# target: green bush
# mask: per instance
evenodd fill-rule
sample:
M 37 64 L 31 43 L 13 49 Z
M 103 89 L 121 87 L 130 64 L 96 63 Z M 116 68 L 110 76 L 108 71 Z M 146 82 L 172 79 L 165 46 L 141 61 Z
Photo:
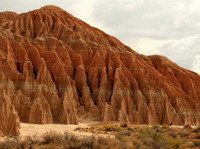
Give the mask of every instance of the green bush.
M 150 128 L 146 127 L 148 128 L 142 128 L 140 129 L 140 133 L 138 133 L 138 137 L 139 139 L 142 143 L 144 145 L 151 148 L 157 149 L 166 148 L 166 149 L 177 148 L 182 144 L 182 141 L 180 139 L 176 139 L 170 136 L 168 136 L 162 131 L 161 131 L 160 127 L 156 127 Z
M 107 131 L 120 131 L 121 129 L 119 126 L 107 125 L 105 127 L 104 125 L 104 130 Z
M 166 144 L 167 144 L 173 148 L 179 148 L 179 146 L 183 143 L 180 139 L 171 137 L 172 136 L 165 136 L 165 138 Z
M 120 140 L 124 137 L 126 136 L 130 136 L 132 132 L 129 130 L 124 130 L 117 132 L 115 136 L 116 138 Z

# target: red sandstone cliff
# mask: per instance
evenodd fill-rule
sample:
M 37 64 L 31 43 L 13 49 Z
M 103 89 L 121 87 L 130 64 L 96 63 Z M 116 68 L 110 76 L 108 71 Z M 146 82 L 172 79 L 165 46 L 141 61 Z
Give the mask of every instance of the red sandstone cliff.
M 118 121 L 142 124 L 200 124 L 200 75 L 180 67 L 166 58 L 161 56 L 146 56 L 138 54 L 115 38 L 87 24 L 61 9 L 55 6 L 47 6 L 40 9 L 18 15 L 18 14 L 11 12 L 0 13 L 0 110 L 0 134 L 7 135 L 19 135 L 20 122 L 47 124 L 57 122 L 67 124 L 77 124 L 81 119 L 86 118 L 101 121 Z

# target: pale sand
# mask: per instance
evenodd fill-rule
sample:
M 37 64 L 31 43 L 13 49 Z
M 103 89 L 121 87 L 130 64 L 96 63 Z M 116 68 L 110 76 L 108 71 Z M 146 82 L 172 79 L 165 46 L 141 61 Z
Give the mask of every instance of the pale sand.
M 64 134 L 66 132 L 68 132 L 73 133 L 79 137 L 92 136 L 112 137 L 114 137 L 113 135 L 105 134 L 97 134 L 89 132 L 83 132 L 75 131 L 75 129 L 79 127 L 84 128 L 91 127 L 92 125 L 96 125 L 100 124 L 101 126 L 101 123 L 97 122 L 90 122 L 86 123 L 80 123 L 77 125 L 73 125 L 55 124 L 42 124 L 44 125 L 39 124 L 21 123 L 20 136 L 18 136 L 22 139 L 23 139 L 28 136 L 34 136 L 36 135 L 40 137 L 41 136 L 46 132 L 51 131 L 55 131 L 59 133 Z M 182 129 L 184 127 L 182 126 L 176 126 L 174 125 L 169 127 L 176 128 Z M 152 126 L 150 125 L 134 125 L 137 126 L 142 126 L 140 127 L 148 126 Z M 5 138 L 0 138 L 0 142 L 5 140 Z M 196 126 L 191 126 L 194 128 L 196 128 Z
M 97 124 L 94 122 L 92 123 L 79 123 L 78 125 L 74 125 L 54 124 L 45 124 L 43 125 L 39 124 L 35 124 L 21 123 L 20 136 L 22 138 L 26 137 L 27 136 L 31 136 L 36 135 L 40 136 L 44 134 L 45 132 L 52 131 L 56 131 L 58 133 L 65 134 L 63 133 L 68 132 L 73 133 L 79 136 L 90 136 L 94 135 L 93 133 L 85 132 L 79 132 L 74 130 L 78 127 L 80 127 L 84 128 L 89 127 L 93 124 Z
M 57 133 L 64 134 L 66 132 L 72 133 L 79 137 L 94 136 L 110 137 L 114 137 L 111 135 L 101 134 L 97 134 L 89 132 L 83 132 L 75 131 L 75 129 L 79 127 L 83 128 L 87 128 L 92 127 L 90 126 L 100 123 L 98 122 L 89 122 L 87 123 L 79 123 L 78 125 L 74 125 L 54 124 L 42 124 L 44 125 L 39 124 L 21 123 L 20 135 L 21 136 L 17 137 L 23 140 L 23 139 L 28 136 L 36 136 L 40 137 L 45 133 L 51 131 L 56 131 Z M 0 139 L 0 143 L 2 141 L 5 141 L 6 137 L 1 137 Z

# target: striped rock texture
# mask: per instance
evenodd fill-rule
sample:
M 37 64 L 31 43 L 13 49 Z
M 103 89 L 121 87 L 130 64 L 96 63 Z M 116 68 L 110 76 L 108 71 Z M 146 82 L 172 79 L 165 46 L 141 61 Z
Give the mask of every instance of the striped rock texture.
M 0 13 L 0 129 L 1 135 L 19 135 L 20 122 L 43 124 L 55 123 L 70 124 L 76 124 L 81 121 L 85 120 L 108 121 L 118 121 L 130 123 L 145 124 L 200 124 L 200 77 L 198 74 L 180 67 L 165 57 L 157 55 L 150 56 L 146 56 L 139 54 L 113 37 L 107 34 L 102 31 L 87 24 L 63 10 L 55 6 L 46 6 L 39 9 L 21 14 L 17 14 L 13 12 L 4 12 Z

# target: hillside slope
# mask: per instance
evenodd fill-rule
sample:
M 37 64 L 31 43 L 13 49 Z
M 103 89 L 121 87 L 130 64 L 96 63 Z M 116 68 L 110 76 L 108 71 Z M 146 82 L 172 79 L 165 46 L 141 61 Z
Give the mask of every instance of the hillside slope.
M 13 12 L 4 12 L 0 13 L 0 106 L 0 134 L 7 135 L 19 135 L 20 122 L 44 124 L 53 123 L 72 124 L 76 124 L 83 119 L 90 119 L 100 121 L 117 121 L 141 124 L 200 124 L 200 76 L 193 72 L 180 67 L 165 57 L 156 55 L 152 56 L 146 56 L 139 54 L 113 37 L 87 24 L 58 7 L 54 6 L 46 6 L 39 9 L 21 14 L 17 14 Z

